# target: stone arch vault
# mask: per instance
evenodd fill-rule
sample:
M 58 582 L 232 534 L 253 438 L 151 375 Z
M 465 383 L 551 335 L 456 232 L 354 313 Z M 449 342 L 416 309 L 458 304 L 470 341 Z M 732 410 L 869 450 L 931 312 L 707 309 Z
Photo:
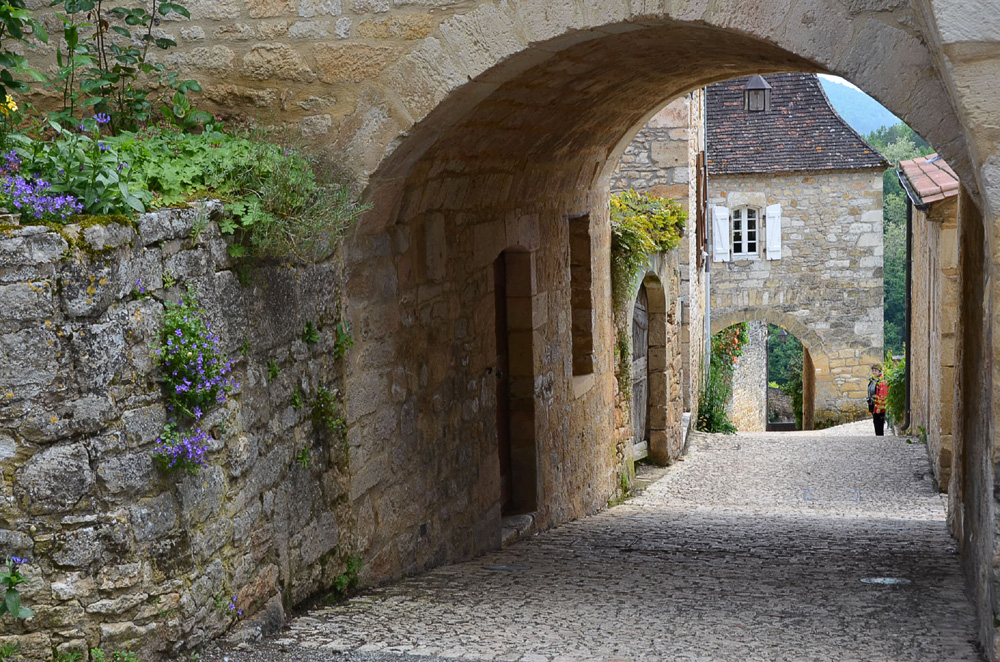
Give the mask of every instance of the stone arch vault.
M 614 393 L 608 271 L 607 174 L 636 130 L 670 99 L 708 83 L 757 72 L 824 71 L 841 75 L 867 90 L 934 144 L 975 195 L 979 188 L 949 82 L 939 76 L 939 55 L 922 32 L 927 13 L 902 1 L 762 0 L 732 3 L 680 0 L 661 1 L 531 0 L 498 4 L 486 2 L 443 19 L 435 31 L 362 86 L 354 112 L 340 122 L 335 145 L 367 180 L 367 196 L 374 204 L 349 242 L 345 270 L 348 313 L 362 332 L 347 388 L 363 395 L 350 405 L 353 440 L 378 435 L 404 441 L 396 453 L 415 458 L 430 452 L 435 460 L 406 476 L 371 478 L 392 481 L 400 514 L 442 542 L 431 563 L 461 557 L 497 544 L 500 516 L 492 373 L 495 354 L 490 266 L 505 246 L 522 245 L 530 256 L 530 275 L 522 298 L 530 310 L 530 351 L 510 358 L 528 372 L 535 405 L 531 436 L 538 457 L 535 524 L 542 527 L 601 508 L 615 489 L 616 459 L 602 439 L 612 438 Z M 587 289 L 571 284 L 568 219 L 587 215 L 593 270 Z M 582 315 L 592 323 L 593 371 L 576 374 L 570 332 Z M 374 549 L 421 558 L 416 538 L 375 532 L 365 541 Z M 404 413 L 394 419 L 381 412 L 390 402 Z M 985 588 L 979 602 L 986 605 L 993 589 Z

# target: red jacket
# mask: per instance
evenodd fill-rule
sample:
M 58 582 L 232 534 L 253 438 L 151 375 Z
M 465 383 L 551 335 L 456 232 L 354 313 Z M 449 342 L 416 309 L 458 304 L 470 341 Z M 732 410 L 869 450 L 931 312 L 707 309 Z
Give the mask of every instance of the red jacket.
M 874 413 L 884 414 L 887 409 L 887 401 L 889 388 L 887 383 L 884 378 L 880 378 L 876 385 L 876 389 L 874 399 Z

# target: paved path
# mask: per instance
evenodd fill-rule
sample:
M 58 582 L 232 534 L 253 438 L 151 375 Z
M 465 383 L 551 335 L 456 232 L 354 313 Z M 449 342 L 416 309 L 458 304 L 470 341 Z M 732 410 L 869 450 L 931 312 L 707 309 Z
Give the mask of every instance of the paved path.
M 743 434 L 729 437 L 695 435 L 686 458 L 626 504 L 564 526 L 474 561 L 444 568 L 367 593 L 340 606 L 319 609 L 293 620 L 279 638 L 258 649 L 269 660 L 399 660 L 413 656 L 531 662 L 622 661 L 726 661 L 948 662 L 977 661 L 971 605 L 966 601 L 954 543 L 946 531 L 943 501 L 931 484 L 925 446 L 894 437 L 871 437 L 867 423 L 819 433 Z M 902 578 L 912 583 L 891 586 L 861 582 L 872 577 Z

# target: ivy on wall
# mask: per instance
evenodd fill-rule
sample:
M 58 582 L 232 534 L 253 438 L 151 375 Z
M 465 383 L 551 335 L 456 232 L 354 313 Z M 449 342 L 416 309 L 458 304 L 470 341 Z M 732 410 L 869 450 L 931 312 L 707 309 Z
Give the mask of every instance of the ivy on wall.
M 630 189 L 610 196 L 611 247 L 611 289 L 614 320 L 616 330 L 615 351 L 620 392 L 626 395 L 631 392 L 630 334 L 627 316 L 628 306 L 634 296 L 641 276 L 651 254 L 671 250 L 680 245 L 688 213 L 675 201 Z

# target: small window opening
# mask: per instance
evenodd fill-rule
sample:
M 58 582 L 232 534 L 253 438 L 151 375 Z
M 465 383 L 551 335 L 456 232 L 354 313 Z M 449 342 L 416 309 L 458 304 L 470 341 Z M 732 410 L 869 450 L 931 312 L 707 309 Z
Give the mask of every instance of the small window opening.
M 572 351 L 573 375 L 581 375 L 592 374 L 594 370 L 594 349 L 593 344 L 594 322 L 594 313 L 592 283 L 592 255 L 590 218 L 588 214 L 569 218 L 570 275 L 572 318 Z

